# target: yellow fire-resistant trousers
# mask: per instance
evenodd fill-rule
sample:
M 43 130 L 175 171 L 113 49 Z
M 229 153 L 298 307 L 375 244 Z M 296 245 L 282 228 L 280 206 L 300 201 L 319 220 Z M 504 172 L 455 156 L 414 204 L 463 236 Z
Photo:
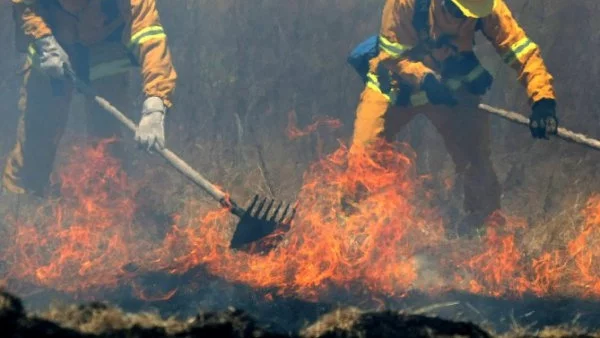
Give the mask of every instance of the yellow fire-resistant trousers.
M 29 59 L 24 66 L 24 74 L 18 106 L 21 114 L 18 124 L 16 142 L 7 159 L 2 177 L 3 187 L 12 193 L 29 193 L 42 196 L 47 192 L 58 144 L 67 124 L 69 108 L 74 90 L 68 81 L 52 80 L 37 69 L 34 61 Z M 118 44 L 106 43 L 89 49 L 89 54 L 86 53 L 85 64 L 89 68 L 91 84 L 97 90 L 98 94 L 112 102 L 116 107 L 125 111 L 130 111 L 131 99 L 126 96 L 130 72 L 132 65 L 123 47 Z M 92 100 L 86 100 L 87 135 L 91 142 L 114 137 L 120 140 L 121 132 L 117 120 L 97 106 Z M 109 150 L 114 156 L 123 158 L 123 149 L 117 140 Z M 70 53 L 71 62 L 75 64 L 81 60 L 82 56 Z
M 457 174 L 463 177 L 465 198 L 464 203 L 465 212 L 487 215 L 500 208 L 501 189 L 490 158 L 490 129 L 488 115 L 477 111 L 478 97 L 462 93 L 459 98 L 460 104 L 455 107 L 425 105 L 417 107 L 403 107 L 391 106 L 386 98 L 380 93 L 368 87 L 362 93 L 357 110 L 354 128 L 353 141 L 350 151 L 349 165 L 358 159 L 352 155 L 357 153 L 358 149 L 366 149 L 381 140 L 392 141 L 401 128 L 410 122 L 412 118 L 419 114 L 423 114 L 431 121 L 443 138 L 446 148 L 454 162 Z

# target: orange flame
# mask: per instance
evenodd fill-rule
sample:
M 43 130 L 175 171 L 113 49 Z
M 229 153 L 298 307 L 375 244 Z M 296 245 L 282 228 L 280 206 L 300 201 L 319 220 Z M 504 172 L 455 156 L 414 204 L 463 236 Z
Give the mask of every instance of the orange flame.
M 596 195 L 590 199 L 584 211 L 585 219 L 584 227 L 581 233 L 567 245 L 567 250 L 577 268 L 573 280 L 573 284 L 583 289 L 585 294 L 589 296 L 600 296 L 600 240 L 599 236 L 600 224 L 600 196 Z
M 297 119 L 295 111 L 290 111 L 288 115 L 288 125 L 286 129 L 286 134 L 290 140 L 306 136 L 313 133 L 317 131 L 320 126 L 325 126 L 331 129 L 336 129 L 340 128 L 342 124 L 340 120 L 326 117 L 321 117 L 317 118 L 314 122 L 303 129 L 299 129 L 297 126 Z
M 585 209 L 583 229 L 561 247 L 535 254 L 526 251 L 521 239 L 528 228 L 521 219 L 492 217 L 482 240 L 446 239 L 443 221 L 429 205 L 428 194 L 414 168 L 415 156 L 408 147 L 401 145 L 382 145 L 377 152 L 371 153 L 358 149 L 352 167 L 347 164 L 348 149 L 344 146 L 311 166 L 298 197 L 298 212 L 291 229 L 277 248 L 266 255 L 253 255 L 228 249 L 232 228 L 228 211 L 224 208 L 206 213 L 198 212 L 198 201 L 191 201 L 178 216 L 164 239 L 147 238 L 145 224 L 134 224 L 136 184 L 128 181 L 118 162 L 107 154 L 105 142 L 94 148 L 77 148 L 70 160 L 60 171 L 61 198 L 50 202 L 14 225 L 13 244 L 0 253 L 9 268 L 3 277 L 68 292 L 82 293 L 129 283 L 140 298 L 152 300 L 169 299 L 178 289 L 157 292 L 145 290 L 134 282 L 136 271 L 127 271 L 126 266 L 132 263 L 143 271 L 164 271 L 174 274 L 181 274 L 201 265 L 217 276 L 257 288 L 274 288 L 276 292 L 265 295 L 265 300 L 281 294 L 316 300 L 327 296 L 331 290 L 342 289 L 368 294 L 375 302 L 379 296 L 400 297 L 410 291 L 435 292 L 454 289 L 499 297 L 512 297 L 530 293 L 540 296 L 566 293 L 583 296 L 600 296 L 600 196 L 591 197 Z M 352 211 L 345 210 L 340 202 L 346 194 L 356 194 L 362 191 L 368 192 Z M 426 274 L 425 269 L 435 269 L 435 275 Z
M 374 161 L 368 161 L 346 172 L 340 164 L 347 153 L 346 148 L 341 148 L 331 156 L 317 163 L 306 177 L 304 186 L 299 196 L 298 215 L 284 244 L 266 256 L 255 256 L 227 251 L 228 238 L 219 214 L 203 221 L 201 227 L 185 226 L 176 230 L 168 240 L 184 250 L 185 255 L 174 260 L 185 264 L 180 268 L 184 271 L 195 265 L 204 263 L 214 273 L 233 281 L 241 282 L 257 287 L 278 287 L 281 293 L 292 293 L 309 298 L 315 298 L 332 287 L 349 287 L 370 289 L 393 295 L 401 295 L 409 289 L 416 278 L 416 268 L 413 258 L 415 252 L 434 245 L 442 238 L 443 230 L 440 221 L 424 219 L 415 206 L 415 183 L 410 180 L 412 169 L 412 160 L 390 148 L 380 153 L 376 162 L 386 162 L 387 166 L 376 165 Z M 364 201 L 359 212 L 353 215 L 345 215 L 340 208 L 339 201 L 347 177 L 362 184 L 375 193 Z M 366 166 L 374 166 L 375 175 L 364 176 Z M 383 220 L 377 223 L 371 222 L 376 219 Z M 194 219 L 192 224 L 202 220 Z
M 135 237 L 130 226 L 132 222 L 135 206 L 130 197 L 131 189 L 123 172 L 119 170 L 119 163 L 112 157 L 106 156 L 105 149 L 110 140 L 102 143 L 96 148 L 75 149 L 77 155 L 72 156 L 60 175 L 62 198 L 56 203 L 50 202 L 42 207 L 28 219 L 19 219 L 19 223 L 15 224 L 14 244 L 3 255 L 5 260 L 12 263 L 9 276 L 69 292 L 79 291 L 80 287 L 75 281 L 86 280 L 86 288 L 114 287 L 119 284 L 119 273 L 115 271 L 123 261 L 130 259 L 134 255 L 127 242 L 132 242 Z
M 488 228 L 486 236 L 482 245 L 483 252 L 467 260 L 465 264 L 468 271 L 476 277 L 472 279 L 469 284 L 471 293 L 486 293 L 492 296 L 499 296 L 513 292 L 519 294 L 525 292 L 527 288 L 527 283 L 518 274 L 523 271 L 522 262 L 522 256 L 515 242 L 515 236 L 514 231 L 519 228 L 523 228 L 524 224 L 519 224 L 518 220 L 512 222 L 508 222 L 508 227 L 502 231 L 497 224 L 488 224 Z

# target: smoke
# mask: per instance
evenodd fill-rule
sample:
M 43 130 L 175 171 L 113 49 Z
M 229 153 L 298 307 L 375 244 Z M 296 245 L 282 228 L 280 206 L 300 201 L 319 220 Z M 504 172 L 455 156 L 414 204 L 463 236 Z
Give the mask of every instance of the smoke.
M 255 193 L 275 194 L 279 199 L 296 200 L 310 166 L 334 151 L 349 138 L 361 85 L 344 60 L 353 45 L 377 30 L 382 1 L 345 1 L 342 8 L 332 1 L 260 1 L 250 4 L 232 1 L 180 1 L 175 5 L 166 0 L 158 2 L 180 76 L 174 107 L 167 120 L 168 144 L 193 165 L 243 200 Z M 312 304 L 294 294 L 278 295 L 277 283 L 262 285 L 245 272 L 234 269 L 225 274 L 215 264 L 180 274 L 140 271 L 146 268 L 172 266 L 125 252 L 113 250 L 110 255 L 141 261 L 135 265 L 117 264 L 93 279 L 99 283 L 116 278 L 128 279 L 129 287 L 96 291 L 95 298 L 110 300 L 134 309 L 156 306 L 166 313 L 193 313 L 198 308 L 222 308 L 233 304 L 268 315 L 276 313 L 287 322 L 302 321 L 294 312 L 315 313 L 338 303 L 358 303 L 368 307 L 418 308 L 433 303 L 458 300 L 462 305 L 445 308 L 437 312 L 450 317 L 462 315 L 470 319 L 508 325 L 511 310 L 523 323 L 551 321 L 540 313 L 552 308 L 555 322 L 570 321 L 576 312 L 592 313 L 593 300 L 537 298 L 529 295 L 508 300 L 503 297 L 535 280 L 538 286 L 527 291 L 555 295 L 557 280 L 579 280 L 575 290 L 593 289 L 596 257 L 592 227 L 587 227 L 581 212 L 592 192 L 598 191 L 597 154 L 553 142 L 531 142 L 527 130 L 492 120 L 494 131 L 493 153 L 495 164 L 505 186 L 503 208 L 527 222 L 526 231 L 519 227 L 513 235 L 515 246 L 503 240 L 510 234 L 497 233 L 495 240 L 458 248 L 479 253 L 479 259 L 465 267 L 467 281 L 475 275 L 478 283 L 463 286 L 462 290 L 482 290 L 478 295 L 412 295 L 412 291 L 436 289 L 457 282 L 446 274 L 440 259 L 462 251 L 447 247 L 415 253 L 412 259 L 393 257 L 403 267 L 393 285 L 380 270 L 373 270 L 373 260 L 361 261 L 362 257 L 348 256 L 363 263 L 362 268 L 338 273 L 339 278 L 360 276 L 370 287 L 361 286 L 365 295 L 336 290 Z M 597 1 L 583 1 L 575 5 L 556 0 L 515 13 L 532 38 L 539 44 L 557 83 L 561 123 L 596 135 L 594 89 L 598 73 L 594 60 L 598 26 L 589 18 L 599 11 Z M 196 241 L 173 241 L 170 250 L 201 259 L 201 263 L 222 263 L 201 251 L 226 241 L 231 221 L 203 224 L 201 219 L 216 205 L 168 170 L 159 171 L 163 163 L 139 152 L 130 158 L 142 178 L 152 168 L 155 180 L 162 182 L 156 194 L 166 196 L 143 207 L 167 216 L 139 231 L 144 235 L 156 235 L 152 244 L 160 247 L 172 226 L 171 215 L 179 212 L 182 219 L 192 219 L 189 233 L 178 233 Z M 0 3 L 0 40 L 5 48 L 0 48 L 0 158 L 4 158 L 13 145 L 18 116 L 16 105 L 20 80 L 18 55 L 14 51 L 14 28 L 7 0 Z M 453 179 L 454 172 L 438 136 L 429 124 L 415 122 L 398 137 L 415 147 L 418 173 L 433 173 L 430 181 L 439 196 L 438 205 L 451 209 L 460 205 L 460 196 L 447 196 L 441 183 Z M 528 114 L 528 104 L 511 71 L 501 71 L 487 102 Z M 320 130 L 289 141 L 285 133 L 289 112 L 294 111 L 301 126 L 312 123 L 327 115 L 342 122 L 342 127 Z M 72 141 L 84 133 L 82 108 L 78 97 L 67 137 L 63 141 L 64 156 L 59 157 L 57 165 L 73 160 Z M 91 297 L 87 290 L 80 296 L 32 287 L 24 294 L 32 306 L 41 306 L 56 298 L 74 302 L 76 297 Z M 74 271 L 58 277 L 51 286 L 59 288 L 92 270 Z M 489 278 L 477 274 L 483 270 L 502 267 L 501 257 L 517 265 Z M 498 59 L 488 45 L 480 49 L 485 64 L 496 65 Z M 374 306 L 369 282 L 395 295 L 379 295 Z M 111 216 L 122 227 L 121 218 L 134 217 L 125 208 Z M 268 266 L 254 265 L 287 281 L 291 278 Z M 525 265 L 546 278 L 519 275 Z M 209 229 L 221 229 L 221 237 L 208 239 L 204 236 Z M 235 267 L 246 261 L 233 254 L 226 262 Z M 134 295 L 155 299 L 171 295 L 169 302 L 143 301 Z M 563 268 L 564 256 L 573 253 L 568 272 Z M 37 258 L 48 263 L 52 255 L 41 250 Z M 282 257 L 257 262 L 276 263 L 285 270 Z M 486 290 L 499 288 L 501 294 L 488 299 Z M 517 12 L 524 1 L 506 1 Z M 573 240 L 590 248 L 583 251 L 568 243 Z M 419 243 L 433 240 L 429 234 L 413 239 Z M 385 259 L 374 247 L 369 258 Z M 578 291 L 568 296 L 590 297 Z M 66 243 L 76 245 L 78 240 L 65 239 Z M 128 235 L 133 244 L 140 238 Z M 37 238 L 27 233 L 24 240 Z

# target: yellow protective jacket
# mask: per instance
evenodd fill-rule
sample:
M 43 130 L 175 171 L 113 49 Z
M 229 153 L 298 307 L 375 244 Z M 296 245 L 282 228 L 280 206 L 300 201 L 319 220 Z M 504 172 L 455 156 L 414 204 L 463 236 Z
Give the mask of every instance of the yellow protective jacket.
M 430 36 L 432 40 L 446 39 L 449 43 L 430 50 L 425 56 L 415 58 L 411 53 L 421 42 L 412 23 L 415 4 L 415 0 L 387 0 L 384 7 L 380 32 L 380 53 L 370 64 L 370 72 L 375 74 L 381 65 L 415 88 L 419 87 L 421 81 L 426 74 L 439 71 L 439 66 L 448 58 L 460 52 L 472 51 L 474 46 L 474 34 L 479 21 L 470 18 L 460 19 L 454 17 L 443 8 L 442 0 L 432 0 L 429 12 Z M 496 0 L 496 5 L 492 14 L 479 20 L 481 31 L 494 46 L 505 62 L 517 71 L 519 80 L 524 86 L 531 101 L 535 102 L 543 98 L 554 99 L 555 95 L 552 76 L 547 70 L 537 45 L 529 39 L 512 15 L 504 0 Z
M 166 35 L 160 21 L 155 0 L 12 0 L 15 16 L 23 41 L 17 41 L 22 48 L 35 39 L 52 34 L 63 44 L 80 44 L 84 46 L 90 46 L 103 41 L 112 35 L 120 33 L 122 42 L 129 50 L 141 67 L 144 94 L 148 97 L 155 96 L 162 98 L 167 108 L 172 106 L 171 96 L 174 90 L 177 76 L 167 44 Z

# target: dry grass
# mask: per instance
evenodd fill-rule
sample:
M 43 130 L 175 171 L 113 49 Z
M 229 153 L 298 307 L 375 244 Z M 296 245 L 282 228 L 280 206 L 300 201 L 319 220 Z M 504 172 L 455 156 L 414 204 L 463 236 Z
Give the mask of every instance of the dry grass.
M 337 145 L 337 137 L 347 141 L 351 133 L 354 111 L 361 85 L 345 62 L 345 56 L 353 45 L 377 30 L 382 0 L 304 0 L 289 2 L 262 0 L 250 2 L 242 0 L 178 0 L 160 0 L 159 4 L 163 22 L 168 32 L 180 78 L 175 100 L 176 106 L 168 118 L 168 145 L 209 178 L 223 186 L 242 202 L 255 193 L 293 201 L 307 166 L 319 156 L 319 150 L 327 152 Z M 508 213 L 528 218 L 531 228 L 523 238 L 526 254 L 534 256 L 541 251 L 555 248 L 570 239 L 580 226 L 579 210 L 589 195 L 600 190 L 598 154 L 553 141 L 548 143 L 532 142 L 526 130 L 493 120 L 493 147 L 495 164 L 505 186 L 504 206 Z M 597 121 L 596 84 L 600 71 L 595 61 L 600 21 L 591 19 L 600 11 L 598 0 L 582 0 L 574 4 L 558 0 L 539 2 L 506 0 L 530 35 L 540 46 L 556 79 L 561 120 L 564 125 L 594 135 L 600 134 Z M 159 192 L 151 207 L 165 214 L 178 210 L 186 197 L 198 198 L 209 209 L 213 202 L 168 169 L 155 169 L 163 164 L 140 153 L 133 153 L 132 160 L 141 176 L 147 175 L 149 191 Z M 156 323 L 167 331 L 186 325 L 170 320 L 163 321 L 155 315 L 127 315 L 113 308 L 79 308 L 73 307 L 46 314 L 68 326 L 91 332 L 105 328 L 124 329 L 140 323 Z M 420 125 L 415 123 L 399 137 L 414 144 L 420 158 L 433 160 L 419 162 L 423 170 L 440 172 L 439 181 L 452 176 L 451 165 L 438 136 L 428 124 Z M 528 109 L 522 90 L 516 83 L 513 72 L 498 67 L 498 59 L 489 46 L 481 45 L 479 52 L 488 66 L 499 71 L 493 90 L 485 102 L 526 113 Z M 4 157 L 13 143 L 17 115 L 15 105 L 19 77 L 12 75 L 0 79 L 0 160 Z M 293 141 L 286 139 L 284 132 L 289 111 L 295 111 L 302 126 L 319 116 L 332 116 L 344 121 L 344 127 L 334 132 L 326 131 Z M 2 2 L 0 9 L 0 40 L 4 46 L 11 46 L 13 28 L 8 7 Z M 9 47 L 0 50 L 0 74 L 14 74 L 18 59 Z M 71 133 L 82 134 L 81 116 L 75 116 Z M 562 335 L 560 329 L 549 329 L 538 334 L 547 337 Z M 82 316 L 83 311 L 98 319 L 91 322 Z M 344 315 L 356 319 L 359 313 L 350 311 Z M 415 135 L 424 135 L 422 142 L 417 142 Z M 448 196 L 448 204 L 460 205 Z
M 570 326 L 564 325 L 566 326 L 554 327 L 549 327 L 539 330 L 533 330 L 521 327 L 515 327 L 512 332 L 497 336 L 500 338 L 566 338 L 593 338 L 600 337 L 600 333 L 590 333 L 589 331 L 574 325 Z
M 453 322 L 436 318 L 413 315 L 407 315 L 390 311 L 374 313 L 366 313 L 354 308 L 337 310 L 324 316 L 318 321 L 301 332 L 301 336 L 309 338 L 326 337 L 409 337 L 490 337 L 490 335 L 473 324 Z
M 291 3 L 263 0 L 251 4 L 237 0 L 210 1 L 181 0 L 174 6 L 168 1 L 159 1 L 162 19 L 168 33 L 180 79 L 168 125 L 168 145 L 196 168 L 244 202 L 256 193 L 293 201 L 302 183 L 302 174 L 321 151 L 328 152 L 337 146 L 337 137 L 347 141 L 351 133 L 354 111 L 361 85 L 344 59 L 352 46 L 377 30 L 382 0 L 319 1 L 305 0 Z M 548 222 L 599 188 L 596 153 L 557 143 L 532 142 L 526 130 L 500 121 L 493 121 L 495 163 L 505 186 L 504 206 L 509 213 L 531 218 L 531 222 L 543 232 L 549 228 Z M 587 122 L 595 119 L 594 87 L 600 70 L 593 66 L 598 27 L 589 14 L 599 10 L 596 0 L 584 0 L 573 6 L 560 1 L 552 1 L 544 5 L 518 0 L 509 0 L 508 3 L 530 35 L 541 47 L 550 69 L 555 76 L 560 102 L 561 121 L 566 125 L 592 134 L 598 134 L 597 124 Z M 399 137 L 415 144 L 422 170 L 443 173 L 438 179 L 443 180 L 452 176 L 451 165 L 439 138 L 429 124 L 414 123 Z M 477 45 L 485 64 L 498 74 L 493 90 L 484 100 L 488 103 L 527 113 L 527 102 L 511 71 L 506 71 L 490 46 L 482 42 Z M 0 81 L 0 113 L 3 122 L 0 126 L 0 158 L 6 155 L 13 142 L 17 114 L 15 108 L 18 76 L 9 76 Z M 345 126 L 336 132 L 326 131 L 293 141 L 287 140 L 284 133 L 289 111 L 295 111 L 300 125 L 306 125 L 316 117 L 326 115 L 341 119 Z M 196 188 L 183 188 L 187 184 L 174 173 L 155 185 L 172 211 L 179 206 L 172 201 L 185 194 L 203 196 Z M 0 38 L 4 45 L 12 46 L 13 27 L 9 8 L 3 3 L 0 11 L 2 26 Z M 9 47 L 0 50 L 0 72 L 14 75 L 18 59 Z M 131 156 L 138 173 L 161 166 L 161 162 L 134 151 Z M 81 134 L 83 130 L 80 114 L 74 114 L 71 133 Z M 565 60 L 572 60 L 575 52 L 578 61 L 564 68 Z M 567 28 L 557 18 L 573 18 Z M 563 236 L 552 229 L 554 239 Z
M 138 327 L 146 329 L 153 328 L 157 328 L 164 329 L 166 333 L 170 333 L 181 332 L 188 324 L 172 318 L 162 319 L 159 314 L 153 313 L 145 313 L 133 314 L 125 313 L 121 310 L 115 307 L 101 303 L 93 303 L 88 305 L 78 306 L 74 305 L 66 306 L 56 306 L 52 307 L 46 312 L 42 313 L 40 317 L 51 321 L 59 323 L 64 327 L 77 330 L 84 333 L 98 334 L 104 332 L 118 330 L 128 330 L 134 327 Z
M 284 337 L 283 335 L 271 333 L 256 324 L 254 320 L 243 312 L 232 309 L 218 313 L 201 313 L 196 316 L 184 321 L 178 321 L 172 318 L 164 319 L 157 315 L 149 313 L 131 314 L 125 313 L 117 308 L 97 303 L 79 306 L 55 307 L 40 315 L 27 315 L 23 310 L 20 300 L 6 293 L 0 293 L 0 327 L 3 337 L 107 337 L 234 337 L 238 338 L 247 337 Z
M 431 338 L 436 337 L 467 337 L 471 338 L 488 337 L 509 338 L 600 337 L 600 334 L 592 334 L 575 326 L 553 327 L 535 331 L 516 326 L 511 332 L 500 335 L 491 334 L 471 323 L 457 322 L 426 316 L 387 311 L 381 312 L 364 312 L 356 308 L 345 308 L 336 310 L 323 316 L 297 333 L 277 333 L 256 324 L 255 320 L 243 312 L 232 309 L 218 313 L 202 313 L 186 320 L 164 319 L 157 314 L 149 313 L 130 314 L 114 307 L 97 303 L 78 306 L 56 306 L 39 315 L 25 314 L 19 299 L 5 293 L 0 293 L 0 329 L 5 337 L 127 337 L 278 337 L 327 338 L 331 337 L 346 338 L 395 337 Z

